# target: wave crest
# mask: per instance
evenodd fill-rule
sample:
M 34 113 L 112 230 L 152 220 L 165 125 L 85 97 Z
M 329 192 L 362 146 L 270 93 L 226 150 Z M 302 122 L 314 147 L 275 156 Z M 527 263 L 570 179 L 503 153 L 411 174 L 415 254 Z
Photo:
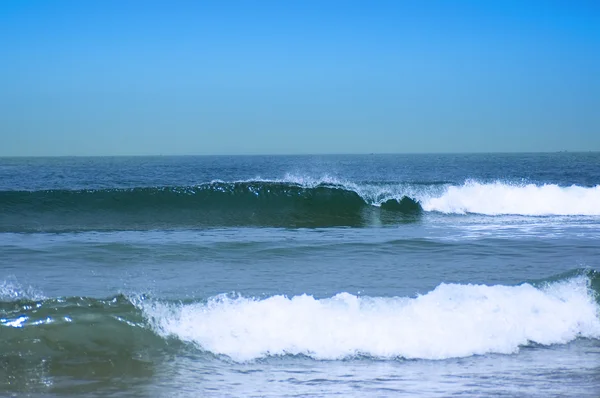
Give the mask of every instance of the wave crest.
M 347 226 L 356 227 L 387 224 L 396 224 L 413 221 L 425 212 L 452 214 L 513 215 L 522 216 L 600 216 L 600 185 L 592 187 L 545 185 L 519 185 L 500 182 L 488 183 L 468 181 L 461 185 L 442 183 L 356 183 L 337 180 L 329 177 L 315 179 L 287 176 L 284 180 L 214 181 L 195 186 L 177 187 L 144 187 L 123 189 L 26 191 L 0 191 L 0 232 L 155 229 L 160 228 L 245 226 L 272 227 L 324 227 Z

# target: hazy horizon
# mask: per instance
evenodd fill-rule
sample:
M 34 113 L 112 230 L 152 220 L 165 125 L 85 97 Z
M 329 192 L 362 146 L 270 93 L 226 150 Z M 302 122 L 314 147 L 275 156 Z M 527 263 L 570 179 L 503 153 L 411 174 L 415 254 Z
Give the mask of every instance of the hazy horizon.
M 75 158 L 80 157 L 84 158 L 107 157 L 247 157 L 293 157 L 316 156 L 383 156 L 422 155 L 505 155 L 550 154 L 569 153 L 573 154 L 594 153 L 600 153 L 596 150 L 576 151 L 561 150 L 563 151 L 520 151 L 502 152 L 498 151 L 494 152 L 382 152 L 362 153 L 358 152 L 354 153 L 266 153 L 244 154 L 142 154 L 136 154 L 130 155 L 126 154 L 114 155 L 1 155 L 0 158 Z
M 0 65 L 0 156 L 123 156 L 288 155 L 438 153 L 519 153 L 600 151 L 600 4 L 592 1 L 510 1 L 499 3 L 470 1 L 378 2 L 240 2 L 78 2 L 65 0 L 53 2 L 35 1 L 5 4 L 0 19 L 0 55 L 8 61 Z

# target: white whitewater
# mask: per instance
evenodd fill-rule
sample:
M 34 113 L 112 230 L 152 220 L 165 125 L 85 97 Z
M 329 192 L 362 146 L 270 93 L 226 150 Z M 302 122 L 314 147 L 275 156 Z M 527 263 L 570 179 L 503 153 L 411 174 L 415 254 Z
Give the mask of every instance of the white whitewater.
M 177 305 L 147 302 L 140 304 L 157 333 L 165 337 L 175 337 L 217 355 L 226 355 L 237 361 L 245 361 L 273 355 L 305 355 L 318 359 L 336 360 L 361 355 L 385 359 L 401 357 L 437 360 L 490 353 L 508 354 L 517 352 L 521 346 L 533 343 L 546 345 L 567 343 L 579 337 L 598 338 L 600 334 L 599 308 L 589 288 L 589 279 L 583 275 L 569 280 L 555 283 L 539 289 L 527 284 L 516 286 L 501 286 L 442 284 L 427 294 L 413 298 L 358 297 L 344 292 L 331 298 L 319 299 L 306 295 L 290 297 L 275 296 L 264 299 L 218 296 L 203 304 Z
M 459 214 L 474 213 L 488 215 L 511 215 L 544 216 L 558 215 L 565 216 L 596 216 L 600 215 L 600 186 L 590 187 L 582 187 L 578 186 L 562 187 L 555 185 L 512 185 L 499 182 L 488 184 L 473 182 L 468 182 L 461 186 L 449 186 L 441 196 L 421 199 L 421 205 L 425 211 L 434 211 Z

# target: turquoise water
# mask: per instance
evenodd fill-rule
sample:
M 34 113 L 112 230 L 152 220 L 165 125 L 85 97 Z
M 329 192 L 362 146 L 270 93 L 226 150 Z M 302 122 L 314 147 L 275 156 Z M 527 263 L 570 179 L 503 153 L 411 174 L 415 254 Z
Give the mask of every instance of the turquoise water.
M 600 153 L 554 154 L 92 158 L 0 158 L 0 394 L 55 396 L 66 394 L 141 396 L 451 396 L 598 396 L 600 392 L 600 322 L 597 295 L 600 291 Z

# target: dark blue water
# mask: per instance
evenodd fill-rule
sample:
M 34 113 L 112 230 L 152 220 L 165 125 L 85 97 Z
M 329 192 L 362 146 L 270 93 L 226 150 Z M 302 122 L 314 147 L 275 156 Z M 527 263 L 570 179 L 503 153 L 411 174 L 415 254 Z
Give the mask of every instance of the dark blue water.
M 600 243 L 600 153 L 559 153 L 551 154 L 92 158 L 0 158 L 0 394 L 34 395 L 213 396 L 451 396 L 598 396 L 600 392 L 600 323 L 598 302 Z

